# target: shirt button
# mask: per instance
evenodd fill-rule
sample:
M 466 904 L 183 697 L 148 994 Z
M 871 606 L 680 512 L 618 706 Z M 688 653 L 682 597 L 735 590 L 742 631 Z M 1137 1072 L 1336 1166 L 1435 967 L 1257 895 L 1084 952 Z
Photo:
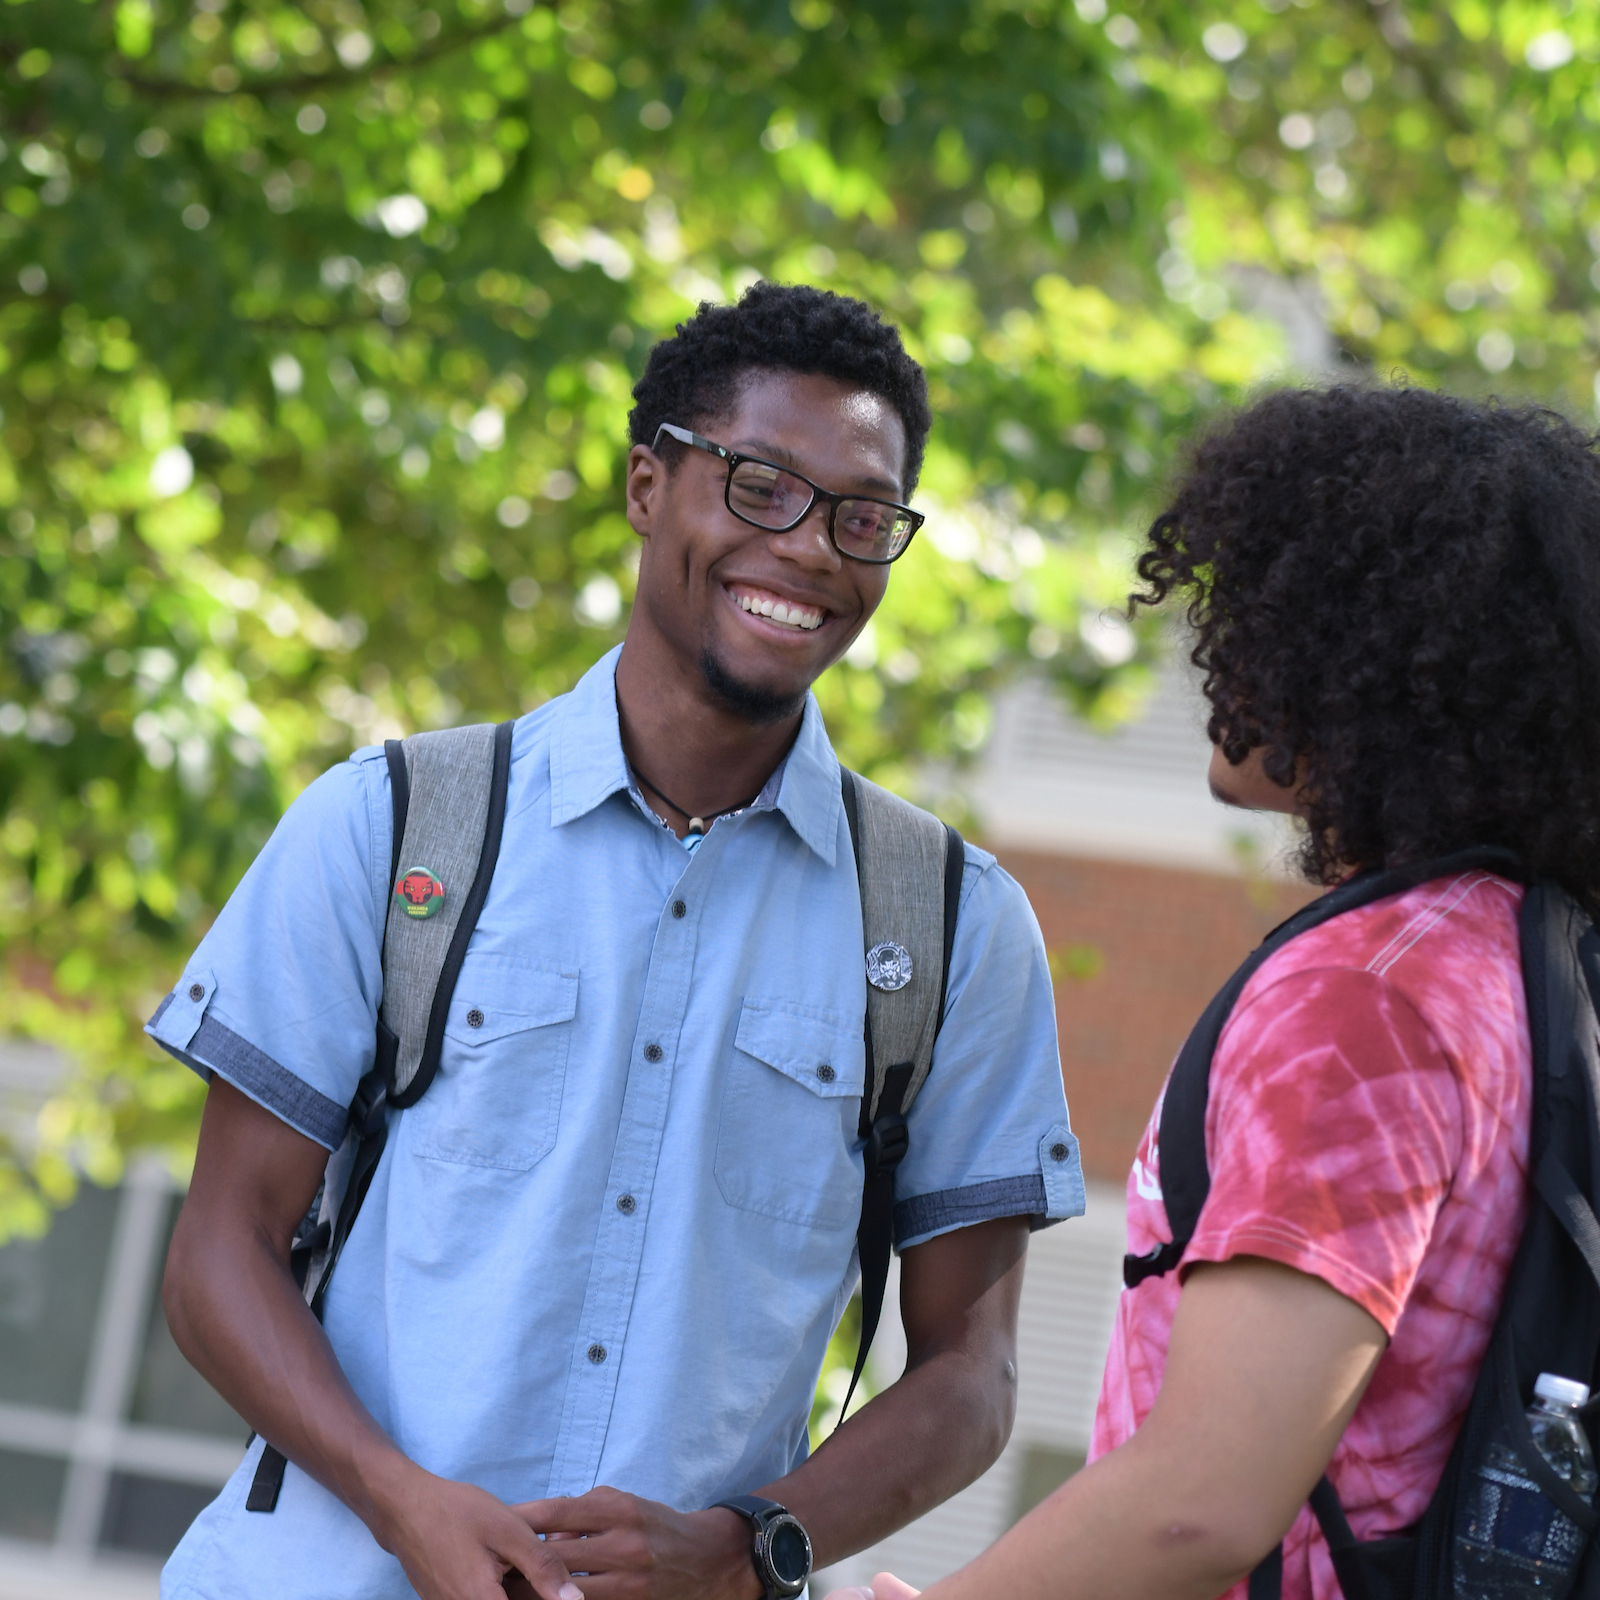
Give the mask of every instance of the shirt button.
M 630 1193 L 619 1196 L 616 1202 L 617 1209 L 624 1215 L 632 1215 L 636 1209 L 636 1200 Z
M 468 1026 L 475 1029 L 480 1028 L 485 1024 L 485 1015 L 479 1008 L 472 1008 L 467 1012 L 466 1021 Z
M 188 992 L 189 999 L 193 1002 L 198 1002 L 204 998 L 206 990 L 203 984 L 196 982 L 191 985 Z
M 587 1352 L 587 1357 L 590 1362 L 597 1365 L 604 1363 L 608 1353 L 604 1345 L 597 1343 L 589 1345 Z
M 661 1061 L 664 1054 L 662 1047 L 657 1042 L 649 1042 L 644 1049 L 644 1055 L 647 1061 L 654 1063 Z
M 687 908 L 686 904 L 683 900 L 679 899 L 673 902 L 671 909 L 673 917 L 677 919 L 681 919 L 687 914 Z
M 816 1068 L 816 1077 L 825 1084 L 834 1082 L 836 1077 L 835 1069 L 829 1064 L 823 1063 Z
M 1050 1147 L 1050 1156 L 1054 1161 L 1059 1162 L 1066 1160 L 1070 1152 L 1068 1145 L 1058 1141 Z

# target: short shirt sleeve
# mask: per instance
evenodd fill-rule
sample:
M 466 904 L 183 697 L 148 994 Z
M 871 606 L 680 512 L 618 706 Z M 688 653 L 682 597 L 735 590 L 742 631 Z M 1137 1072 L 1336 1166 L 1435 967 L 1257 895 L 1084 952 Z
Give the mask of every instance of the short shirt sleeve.
M 310 1138 L 332 1150 L 340 1143 L 357 1083 L 374 1062 L 376 1013 L 381 997 L 381 946 L 392 822 L 381 750 L 364 751 L 315 780 L 290 807 L 145 1029 L 157 1042 L 208 1080 L 214 1072 Z
M 1023 890 L 990 855 L 968 845 L 944 1018 L 929 1073 L 908 1117 L 909 1152 L 896 1174 L 895 1243 L 903 1249 L 943 1232 L 1002 1216 L 1030 1216 L 1036 1227 L 1083 1213 L 1085 1198 L 1078 1142 L 1071 1132 L 1062 1081 L 1052 985 L 1042 936 Z
M 1235 1014 L 1223 1032 L 1213 1063 L 1207 1121 L 1211 1189 L 1184 1262 L 1219 1262 L 1243 1255 L 1263 1256 L 1319 1278 L 1369 1312 L 1392 1337 L 1419 1270 L 1462 1149 L 1462 1114 L 1457 1081 L 1434 1037 L 1411 1003 L 1383 978 L 1359 969 L 1329 968 L 1297 972 L 1266 988 Z

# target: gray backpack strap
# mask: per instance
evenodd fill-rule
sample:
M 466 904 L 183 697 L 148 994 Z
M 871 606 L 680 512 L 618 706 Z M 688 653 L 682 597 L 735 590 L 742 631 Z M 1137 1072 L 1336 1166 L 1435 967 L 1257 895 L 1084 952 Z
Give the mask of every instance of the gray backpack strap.
M 375 1066 L 358 1083 L 345 1140 L 329 1159 L 319 1193 L 291 1248 L 291 1266 L 319 1322 L 332 1276 L 386 1147 L 390 1110 L 415 1104 L 437 1072 L 448 1010 L 466 952 L 491 884 L 504 826 L 513 722 L 431 732 L 386 743 L 394 821 L 391 867 L 383 946 L 383 995 L 378 1019 Z M 287 1459 L 269 1443 L 264 1446 L 245 1504 L 249 1512 L 273 1513 L 281 1491 Z
M 859 841 L 857 859 L 869 976 L 883 975 L 868 985 L 868 1025 L 875 1056 L 867 1118 L 869 1126 L 881 1110 L 889 1072 L 909 1064 L 910 1070 L 897 1110 L 908 1111 L 931 1068 L 934 1041 L 941 1019 L 947 973 L 945 962 L 947 864 L 960 837 L 938 818 L 852 772 L 847 778 L 853 787 Z M 909 956 L 909 981 L 905 981 L 904 956 Z
M 862 1329 L 855 1367 L 840 1416 L 842 1423 L 881 1317 L 893 1240 L 894 1174 L 910 1146 L 906 1115 L 930 1070 L 935 1039 L 942 1024 L 964 863 L 961 835 L 938 819 L 846 769 L 841 769 L 841 792 L 851 836 L 860 889 L 868 982 L 865 1026 L 866 1080 L 858 1128 L 865 1143 L 863 1200 L 857 1240 L 861 1275 Z
M 504 819 L 505 785 L 494 780 L 509 769 L 509 723 L 499 728 L 485 724 L 416 735 L 404 742 L 410 801 L 383 943 L 383 996 L 379 1019 L 394 1041 L 388 1088 L 388 1102 L 399 1109 L 412 1104 L 425 1092 L 437 1068 L 448 1010 L 467 945 L 488 890 Z M 442 901 L 430 891 L 430 882 L 443 887 Z M 498 799 L 497 815 L 491 819 L 491 797 Z

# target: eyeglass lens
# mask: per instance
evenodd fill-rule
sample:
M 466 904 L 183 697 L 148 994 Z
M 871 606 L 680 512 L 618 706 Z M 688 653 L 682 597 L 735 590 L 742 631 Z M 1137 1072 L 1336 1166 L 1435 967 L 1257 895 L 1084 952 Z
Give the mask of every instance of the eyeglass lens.
M 779 531 L 795 526 L 812 504 L 812 488 L 805 480 L 757 461 L 740 461 L 733 470 L 728 485 L 729 504 L 736 513 L 754 523 Z M 904 511 L 886 502 L 849 498 L 838 502 L 833 521 L 833 538 L 842 552 L 870 560 L 889 560 L 903 549 L 913 530 L 912 520 Z

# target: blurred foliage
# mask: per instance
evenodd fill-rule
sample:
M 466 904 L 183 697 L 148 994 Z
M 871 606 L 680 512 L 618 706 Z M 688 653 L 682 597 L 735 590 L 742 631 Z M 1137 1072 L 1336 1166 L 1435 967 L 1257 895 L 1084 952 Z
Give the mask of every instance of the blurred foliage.
M 1023 666 L 1049 672 L 1083 713 L 1110 720 L 1129 707 L 1155 642 L 1102 614 L 1126 586 L 1127 531 L 1176 435 L 1287 365 L 1348 360 L 1460 386 L 1519 384 L 1587 408 L 1595 369 L 1600 5 L 1255 0 L 1219 6 L 1074 0 L 304 0 L 15 0 L 0 14 L 0 1028 L 62 1043 L 77 1069 L 0 1164 L 0 1228 L 38 1228 L 80 1171 L 109 1180 L 132 1145 L 188 1147 L 199 1085 L 144 1045 L 137 1028 L 293 793 L 351 747 L 404 729 L 514 713 L 566 688 L 625 626 L 634 548 L 618 507 L 629 387 L 649 345 L 694 309 L 765 275 L 860 292 L 897 320 L 929 372 L 939 418 L 920 499 L 930 518 L 871 630 L 818 690 L 844 757 L 902 788 L 983 742 L 990 690 Z
M 812 1404 L 808 1427 L 810 1449 L 814 1452 L 839 1425 L 858 1351 L 861 1323 L 861 1301 L 858 1293 L 850 1299 L 826 1349 L 823 1366 Z M 879 1391 L 882 1362 L 881 1348 L 874 1348 L 849 1403 L 852 1416 Z M 896 1316 L 895 1307 L 886 1303 L 883 1314 L 887 1320 Z

